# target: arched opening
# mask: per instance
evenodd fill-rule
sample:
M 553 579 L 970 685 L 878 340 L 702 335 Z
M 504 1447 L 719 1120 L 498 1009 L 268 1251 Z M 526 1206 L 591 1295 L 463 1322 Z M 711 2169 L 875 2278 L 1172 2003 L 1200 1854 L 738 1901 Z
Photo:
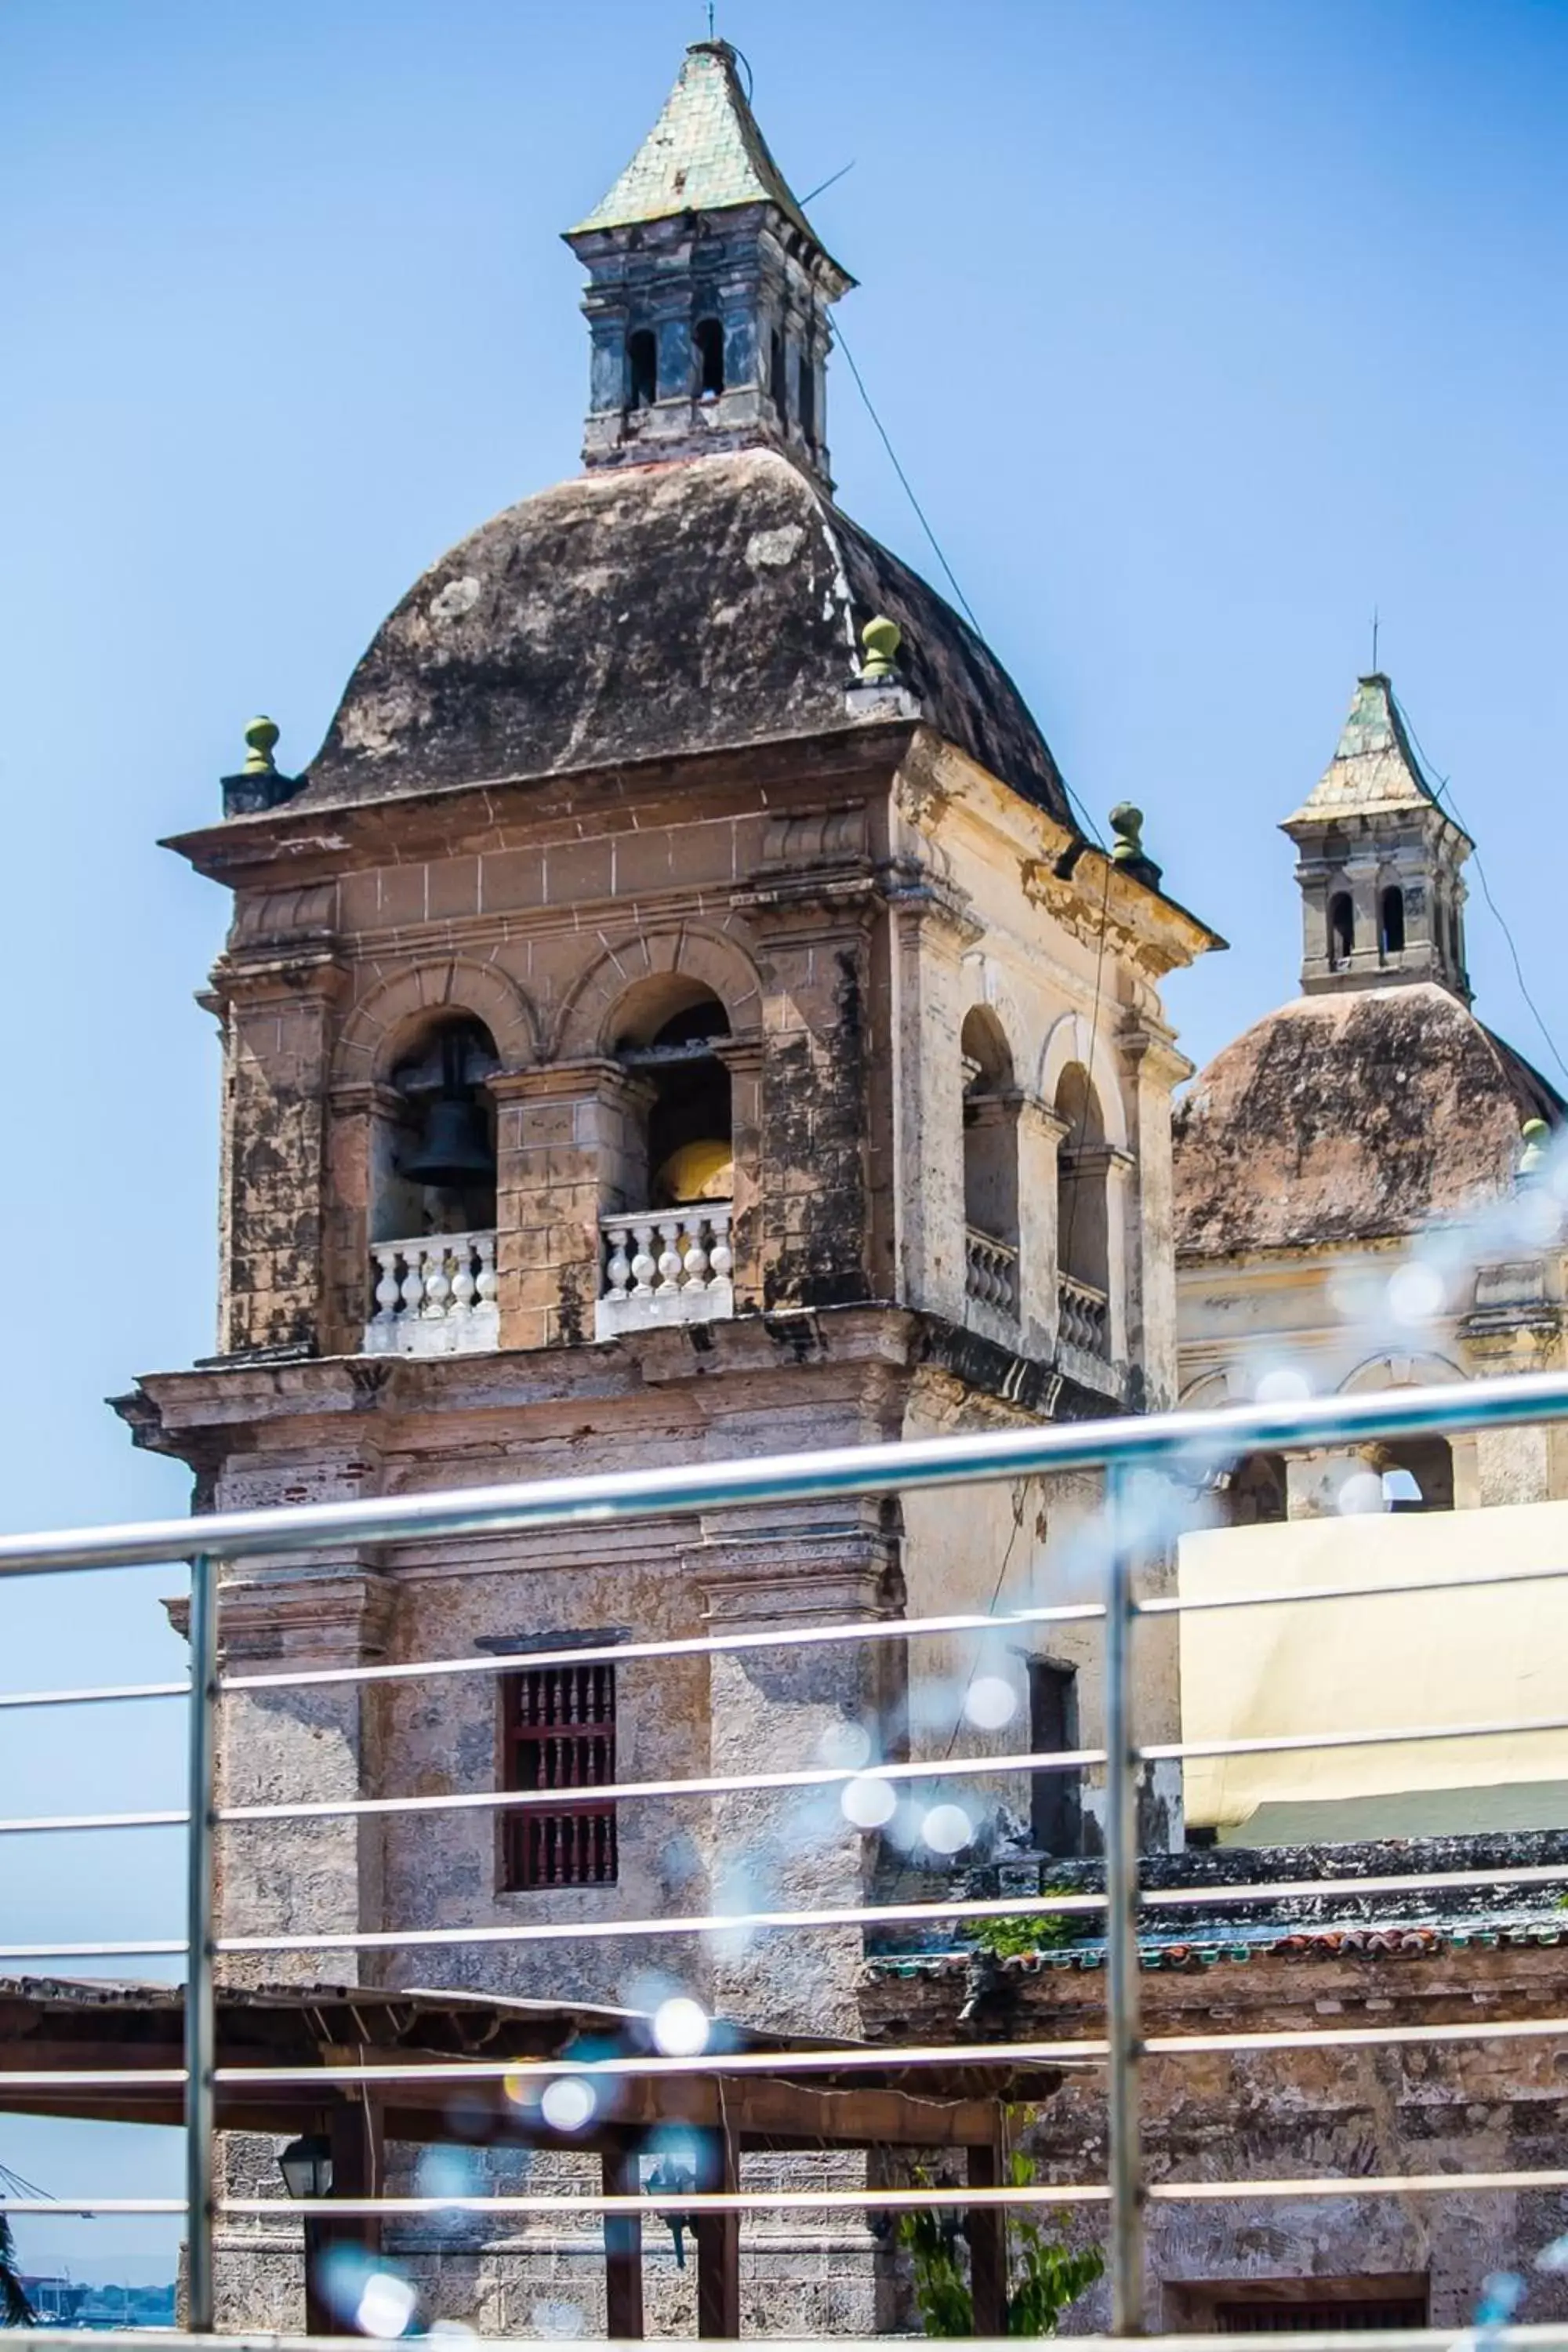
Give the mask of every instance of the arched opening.
M 470 1015 L 454 1012 L 422 1027 L 390 1073 L 390 1087 L 398 1106 L 383 1119 L 373 1167 L 373 1241 L 493 1230 L 496 1224 L 496 1166 L 494 1106 L 484 1080 L 500 1066 L 489 1028 Z
M 1340 969 L 1350 961 L 1354 950 L 1354 916 L 1352 899 L 1348 892 L 1334 894 L 1329 904 L 1329 961 L 1331 969 Z
M 717 996 L 696 982 L 669 974 L 634 994 L 615 1049 L 621 1066 L 641 1081 L 640 1133 L 628 1156 L 625 1183 L 628 1207 L 668 1208 L 731 1199 L 734 1190 L 730 1070 L 712 1047 L 730 1034 L 729 1016 Z
M 656 402 L 658 383 L 658 360 L 657 339 L 653 331 L 646 328 L 633 331 L 626 339 L 626 404 L 629 408 L 640 409 L 651 406 Z
M 788 420 L 788 397 L 785 342 L 782 331 L 776 328 L 772 331 L 770 352 L 770 394 L 772 403 L 780 420 Z
M 390 1071 L 387 1091 L 372 1122 L 369 1200 L 370 1313 L 363 1343 L 370 1353 L 428 1355 L 492 1349 L 500 1343 L 497 1297 L 497 1175 L 494 1106 L 486 1080 L 500 1066 L 489 1028 L 469 1014 L 453 1010 L 419 1028 Z
M 808 442 L 815 440 L 816 432 L 816 377 L 814 364 L 810 353 L 803 351 L 799 356 L 797 388 L 797 416 L 802 434 Z
M 1404 892 L 1398 886 L 1389 886 L 1381 891 L 1379 906 L 1379 946 L 1381 958 L 1385 961 L 1403 952 L 1405 943 Z
M 1440 1437 L 1413 1437 L 1389 1441 L 1377 1448 L 1373 1463 L 1381 1475 L 1384 1508 L 1394 1513 L 1451 1511 L 1454 1507 L 1454 1466 L 1450 1443 Z
M 1447 910 L 1447 926 L 1448 958 L 1453 972 L 1460 976 L 1463 971 L 1459 917 L 1458 908 L 1451 903 Z
M 1285 1522 L 1288 1516 L 1288 1476 L 1285 1457 L 1279 1454 L 1263 1453 L 1244 1457 L 1234 1465 L 1223 1491 L 1226 1523 L 1235 1528 Z
M 973 1007 L 963 1020 L 960 1042 L 964 1084 L 963 1109 L 966 1297 L 1012 1318 L 1018 1309 L 1017 1255 L 1018 1236 L 1017 1111 L 1011 1053 L 999 1022 L 987 1007 Z
M 1101 1108 L 1090 1077 L 1082 1065 L 1070 1064 L 1061 1072 L 1053 1106 L 1066 1127 L 1058 1148 L 1058 1337 L 1061 1341 L 1104 1360 L 1110 1360 L 1110 1244 L 1108 1184 L 1110 1162 Z
M 698 321 L 693 331 L 693 341 L 697 369 L 699 396 L 705 400 L 715 399 L 723 393 L 725 386 L 724 335 L 722 322 L 716 318 L 706 318 Z

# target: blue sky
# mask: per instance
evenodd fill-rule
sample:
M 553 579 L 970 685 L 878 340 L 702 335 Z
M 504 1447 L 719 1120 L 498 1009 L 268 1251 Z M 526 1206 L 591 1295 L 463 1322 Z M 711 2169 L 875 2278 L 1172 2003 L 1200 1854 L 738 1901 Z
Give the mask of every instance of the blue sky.
M 1194 1059 L 1292 992 L 1299 948 L 1289 848 L 1276 830 L 1326 761 L 1379 607 L 1384 662 L 1474 833 L 1551 1032 L 1568 1053 L 1558 845 L 1568 674 L 1562 654 L 1568 514 L 1563 421 L 1568 7 L 1560 0 L 968 0 L 858 13 L 818 0 L 721 0 L 719 26 L 748 56 L 764 130 L 800 193 L 854 163 L 813 210 L 822 236 L 862 283 L 840 310 L 847 337 L 967 596 L 1092 813 L 1133 797 L 1170 887 L 1234 943 L 1168 993 Z M 13 1014 L 13 1151 L 0 1155 L 0 1228 L 11 1234 L 3 1519 L 11 1528 L 181 1511 L 184 1474 L 134 1453 L 100 1399 L 212 1348 L 217 1055 L 211 1021 L 191 1002 L 223 937 L 222 901 L 154 843 L 211 815 L 255 709 L 279 719 L 286 767 L 310 756 L 363 645 L 418 572 L 491 511 L 574 470 L 587 370 L 575 265 L 556 234 L 602 193 L 650 123 L 704 8 L 684 0 L 271 0 L 265 10 L 193 0 L 11 0 L 0 16 L 0 771 L 12 877 L 0 950 Z M 176 1931 L 178 1857 L 169 1839 L 11 1843 L 0 1883 L 3 1937 Z M 179 1670 L 157 1603 L 173 1570 L 0 1598 L 0 1682 L 16 1687 Z M 179 1724 L 147 1708 L 0 1729 L 5 1812 L 165 1800 L 178 1789 Z M 173 2186 L 172 2153 L 153 2141 L 0 2121 L 0 2156 L 64 2193 Z M 841 363 L 828 417 L 842 502 L 922 570 L 933 561 Z M 1552 1072 L 1479 893 L 1468 934 L 1481 1013 Z M 25 2232 L 28 2259 L 98 2263 L 171 2236 L 65 2222 Z

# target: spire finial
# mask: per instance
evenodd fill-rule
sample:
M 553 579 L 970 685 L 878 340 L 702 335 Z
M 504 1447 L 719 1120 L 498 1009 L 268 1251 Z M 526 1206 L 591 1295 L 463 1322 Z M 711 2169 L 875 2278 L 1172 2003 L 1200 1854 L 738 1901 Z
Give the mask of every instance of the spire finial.
M 1143 812 L 1134 804 L 1126 802 L 1116 804 L 1108 814 L 1114 839 L 1110 854 L 1112 863 L 1129 871 L 1136 878 L 1157 889 L 1163 870 L 1149 857 L 1142 845 Z
M 715 0 L 707 0 L 707 37 L 710 43 L 716 37 L 715 24 Z
M 878 683 L 893 679 L 897 674 L 897 657 L 902 638 L 902 631 L 897 623 L 884 616 L 876 616 L 867 622 L 860 632 L 864 656 L 859 673 L 861 684 Z
M 1372 654 L 1371 675 L 1378 675 L 1378 660 L 1380 620 L 1378 609 L 1375 604 L 1372 619 Z
M 244 737 L 247 749 L 244 772 L 249 775 L 271 775 L 277 772 L 273 754 L 280 731 L 276 722 L 263 715 L 252 719 L 244 729 Z
M 1517 1163 L 1517 1175 L 1520 1181 L 1527 1181 L 1538 1175 L 1548 1158 L 1552 1133 L 1549 1124 L 1540 1117 L 1524 1120 L 1521 1129 L 1521 1146 Z

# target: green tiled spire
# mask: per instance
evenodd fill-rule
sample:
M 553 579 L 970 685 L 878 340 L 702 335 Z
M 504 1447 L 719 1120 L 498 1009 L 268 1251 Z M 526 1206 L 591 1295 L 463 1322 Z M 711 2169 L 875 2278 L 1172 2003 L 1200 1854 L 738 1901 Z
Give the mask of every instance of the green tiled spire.
M 1297 817 L 1324 817 L 1388 809 L 1417 810 L 1435 804 L 1435 797 L 1409 742 L 1386 675 L 1375 673 L 1361 677 L 1332 760 Z
M 601 203 L 568 235 L 619 227 L 690 212 L 708 212 L 768 201 L 816 246 L 818 242 L 770 152 L 739 82 L 735 51 L 722 39 L 692 44 L 684 58 L 679 76 L 652 131 Z

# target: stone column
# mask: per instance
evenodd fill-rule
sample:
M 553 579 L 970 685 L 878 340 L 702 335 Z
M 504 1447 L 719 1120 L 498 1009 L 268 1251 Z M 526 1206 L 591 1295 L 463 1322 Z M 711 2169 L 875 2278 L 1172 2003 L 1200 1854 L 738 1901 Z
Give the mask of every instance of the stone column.
M 331 1046 L 331 1008 L 346 976 L 329 949 L 296 960 L 219 962 L 214 986 L 224 1004 L 225 1063 L 223 1135 L 224 1255 L 220 1290 L 220 1348 L 225 1354 L 277 1349 L 303 1355 L 318 1350 L 323 1284 L 324 1102 Z
M 1025 1095 L 1020 1103 L 1017 1121 L 1019 1337 L 1020 1352 L 1049 1360 L 1055 1347 L 1058 1310 L 1058 1150 L 1068 1130 L 1068 1121 L 1037 1097 Z
M 1380 972 L 1378 891 L 1379 866 L 1375 851 L 1347 857 L 1342 869 L 1343 885 L 1351 895 L 1354 922 L 1354 940 L 1349 969 L 1357 975 Z
M 733 1210 L 731 1242 L 734 1261 L 732 1276 L 737 1312 L 750 1311 L 761 1304 L 763 1204 L 760 1178 L 763 1152 L 763 1042 L 760 1036 L 750 1035 L 720 1040 L 715 1046 L 715 1056 L 728 1070 L 731 1083 L 731 1135 L 733 1166 Z
M 1163 1410 L 1175 1404 L 1178 1381 L 1171 1115 L 1173 1087 L 1193 1074 L 1193 1065 L 1175 1048 L 1172 1032 L 1148 1015 L 1127 1025 L 1117 1042 L 1129 1081 L 1125 1090 L 1131 1144 L 1139 1173 L 1127 1255 L 1125 1353 L 1142 1372 L 1144 1396 L 1151 1410 Z
M 924 870 L 916 868 L 887 894 L 891 934 L 892 1179 L 898 1303 L 936 1313 L 962 1325 L 965 1311 L 965 1231 L 963 1159 L 963 1076 L 960 1040 L 964 1007 L 963 954 L 982 934 L 963 899 Z
M 600 1284 L 600 1212 L 625 1205 L 620 1197 L 629 1184 L 647 1186 L 646 1155 L 639 1136 L 647 1089 L 613 1060 L 592 1057 L 498 1075 L 489 1082 L 498 1105 L 498 1292 L 502 1348 L 528 1349 L 592 1340 Z

